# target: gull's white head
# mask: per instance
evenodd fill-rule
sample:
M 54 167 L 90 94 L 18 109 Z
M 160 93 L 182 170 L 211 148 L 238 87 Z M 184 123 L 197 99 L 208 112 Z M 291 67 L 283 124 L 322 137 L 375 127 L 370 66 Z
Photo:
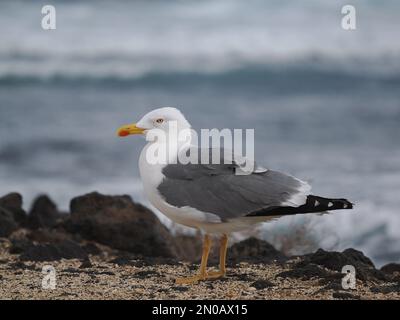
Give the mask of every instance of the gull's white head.
M 118 135 L 122 137 L 127 136 L 133 134 L 146 134 L 153 130 L 162 130 L 168 133 L 173 123 L 178 130 L 178 131 L 184 129 L 190 129 L 191 126 L 182 113 L 178 109 L 170 107 L 166 107 L 153 110 L 142 117 L 137 123 L 123 126 L 118 129 Z

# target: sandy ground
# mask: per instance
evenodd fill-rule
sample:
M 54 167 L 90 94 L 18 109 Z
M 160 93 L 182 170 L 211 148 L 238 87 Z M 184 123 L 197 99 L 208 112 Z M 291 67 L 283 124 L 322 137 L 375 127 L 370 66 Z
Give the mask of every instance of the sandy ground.
M 128 265 L 119 265 L 91 256 L 91 266 L 83 268 L 80 260 L 62 260 L 50 263 L 46 262 L 41 263 L 21 262 L 13 255 L 3 252 L 0 256 L 0 299 L 158 299 L 336 299 L 400 299 L 400 293 L 394 292 L 385 294 L 372 292 L 373 284 L 357 283 L 355 290 L 342 290 L 335 285 L 321 284 L 319 279 L 305 281 L 296 279 L 277 277 L 279 273 L 289 269 L 277 264 L 257 264 L 241 263 L 234 267 L 229 268 L 227 276 L 221 280 L 206 281 L 191 285 L 176 285 L 173 280 L 177 277 L 192 274 L 197 266 L 184 263 L 146 265 L 145 261 L 133 261 Z M 56 289 L 42 289 L 43 276 L 42 269 L 44 265 L 52 265 L 56 271 Z
M 59 213 L 56 205 L 46 196 L 38 197 L 28 214 L 22 207 L 23 199 L 20 194 L 12 193 L 0 198 L 0 299 L 223 299 L 400 299 L 400 263 L 391 263 L 377 270 L 371 260 L 358 250 L 350 247 L 342 252 L 319 250 L 308 254 L 290 258 L 263 240 L 251 238 L 232 244 L 229 249 L 227 275 L 221 279 L 201 282 L 191 285 L 177 285 L 174 280 L 179 277 L 194 275 L 199 265 L 178 261 L 198 261 L 201 250 L 201 239 L 197 237 L 174 236 L 150 210 L 135 202 L 128 196 L 108 196 L 95 192 L 71 199 L 71 214 Z M 356 269 L 356 289 L 342 289 L 342 268 L 349 265 Z M 43 279 L 50 279 L 55 276 L 55 288 L 43 287 Z M 211 265 L 216 265 L 216 257 L 212 251 L 209 261 Z M 54 269 L 54 274 L 43 272 L 46 265 Z

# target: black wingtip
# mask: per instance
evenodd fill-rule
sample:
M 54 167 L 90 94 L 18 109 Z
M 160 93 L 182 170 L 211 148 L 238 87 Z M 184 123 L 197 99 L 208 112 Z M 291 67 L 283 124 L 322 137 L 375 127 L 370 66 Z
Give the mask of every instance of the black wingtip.
M 319 209 L 330 210 L 351 209 L 353 209 L 354 205 L 353 203 L 346 199 L 342 198 L 341 199 L 327 198 L 312 195 L 308 195 L 306 205 L 310 208 L 313 206 Z
M 338 200 L 342 201 L 343 207 L 342 209 L 353 209 L 355 205 L 355 204 L 346 199 L 340 199 Z M 338 201 L 337 199 L 336 201 Z
M 260 209 L 250 213 L 246 216 L 279 216 L 299 214 L 314 213 L 336 210 L 349 209 L 353 209 L 354 204 L 346 199 L 338 199 L 326 198 L 313 195 L 308 195 L 307 199 L 305 204 L 298 207 L 284 206 L 278 206 Z

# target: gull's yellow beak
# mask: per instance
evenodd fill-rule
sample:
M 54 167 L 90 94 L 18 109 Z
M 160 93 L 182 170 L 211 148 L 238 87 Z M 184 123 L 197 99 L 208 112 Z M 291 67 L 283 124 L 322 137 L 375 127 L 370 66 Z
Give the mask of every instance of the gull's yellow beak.
M 145 129 L 137 127 L 136 124 L 132 124 L 128 125 L 125 125 L 119 128 L 117 132 L 118 136 L 123 137 L 130 135 L 137 134 L 144 134 L 142 133 L 146 130 Z

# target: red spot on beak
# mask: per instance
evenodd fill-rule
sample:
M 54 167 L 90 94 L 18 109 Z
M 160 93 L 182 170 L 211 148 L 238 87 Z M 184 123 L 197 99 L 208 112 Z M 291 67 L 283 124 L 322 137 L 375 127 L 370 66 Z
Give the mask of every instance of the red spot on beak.
M 120 130 L 118 133 L 119 136 L 121 137 L 128 136 L 130 134 L 129 131 L 125 130 Z

